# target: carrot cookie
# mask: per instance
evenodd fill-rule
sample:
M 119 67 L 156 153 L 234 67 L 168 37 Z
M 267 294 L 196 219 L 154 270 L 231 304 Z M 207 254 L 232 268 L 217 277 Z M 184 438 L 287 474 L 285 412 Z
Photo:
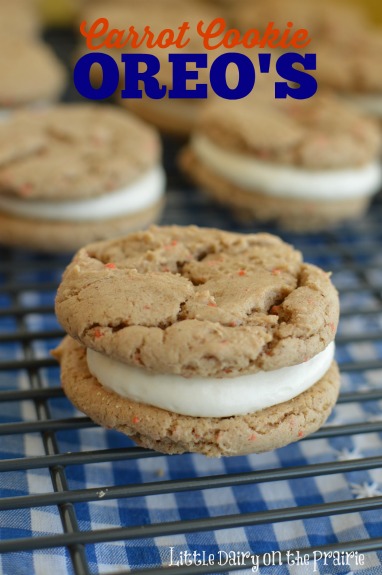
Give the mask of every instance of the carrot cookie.
M 362 111 L 378 119 L 382 127 L 382 75 L 380 71 L 382 56 L 382 29 L 365 30 L 362 39 L 356 42 L 350 47 L 338 48 L 329 43 L 315 43 L 312 49 L 316 52 L 319 63 L 315 75 L 320 86 L 334 91 L 356 106 Z
M 37 37 L 41 28 L 38 16 L 36 4 L 33 0 L 0 0 L 0 20 L 2 29 L 1 31 L 2 35 L 13 35 L 23 37 Z
M 0 114 L 4 116 L 16 107 L 43 105 L 58 99 L 65 88 L 66 78 L 66 72 L 63 66 L 48 45 L 36 39 L 28 38 L 29 39 L 11 37 L 6 35 L 0 35 Z
M 312 42 L 305 50 L 313 52 L 312 46 L 316 40 L 327 41 L 338 46 L 342 45 L 346 46 L 350 44 L 356 39 L 362 38 L 363 32 L 368 25 L 366 14 L 362 8 L 348 2 L 338 2 L 331 0 L 322 0 L 318 2 L 314 0 L 270 0 L 255 2 L 248 0 L 241 1 L 232 3 L 232 15 L 238 26 L 244 31 L 254 28 L 264 31 L 270 22 L 274 22 L 274 28 L 283 30 L 289 22 L 293 22 L 293 30 L 306 29 Z
M 116 96 L 118 103 L 134 113 L 164 133 L 183 138 L 189 135 L 194 126 L 200 106 L 206 102 L 203 98 L 168 99 L 168 93 L 173 87 L 173 66 L 169 59 L 169 55 L 182 53 L 199 54 L 206 53 L 201 37 L 197 33 L 197 25 L 199 21 L 210 22 L 219 15 L 219 9 L 210 9 L 195 1 L 183 3 L 181 11 L 177 0 L 151 0 L 132 5 L 124 3 L 99 3 L 90 6 L 83 12 L 82 19 L 87 22 L 88 27 L 100 17 L 106 17 L 109 22 L 109 29 L 128 29 L 132 25 L 142 37 L 145 27 L 149 26 L 156 38 L 163 29 L 176 30 L 188 21 L 190 28 L 183 38 L 190 40 L 185 48 L 179 49 L 175 46 L 147 48 L 146 42 L 134 51 L 130 45 L 120 50 L 115 48 L 101 50 L 114 58 L 120 67 L 121 87 Z M 167 94 L 161 99 L 148 98 L 144 93 L 142 99 L 124 98 L 120 96 L 124 83 L 125 69 L 121 61 L 121 54 L 134 52 L 154 56 L 160 61 L 160 68 L 156 76 L 160 86 L 166 85 Z M 198 83 L 209 85 L 209 69 L 214 60 L 224 52 L 219 49 L 208 52 L 208 68 L 197 67 L 192 61 L 186 66 L 189 71 L 198 69 Z M 99 69 L 93 65 L 92 78 L 95 82 L 100 82 Z M 101 36 L 95 41 L 100 45 L 105 38 Z M 188 81 L 189 89 L 193 89 L 195 82 Z M 87 51 L 83 46 L 79 55 Z
M 338 295 L 327 274 L 315 266 L 303 263 L 301 253 L 270 234 L 245 235 L 194 227 L 150 228 L 117 240 L 92 244 L 80 250 L 65 272 L 56 300 L 56 314 L 68 335 L 54 353 L 61 363 L 63 388 L 70 400 L 97 423 L 126 433 L 139 445 L 167 453 L 200 452 L 210 456 L 237 455 L 270 450 L 298 440 L 315 431 L 324 423 L 336 401 L 339 389 L 339 374 L 334 358 L 334 341 L 339 315 Z
M 72 251 L 89 242 L 118 236 L 147 226 L 158 218 L 162 209 L 165 184 L 165 176 L 160 162 L 161 146 L 156 132 L 125 112 L 112 107 L 83 104 L 73 105 L 60 105 L 44 110 L 15 112 L 11 118 L 0 124 L 0 242 L 4 244 L 54 252 Z
M 276 220 L 285 228 L 303 231 L 322 229 L 329 225 L 362 215 L 368 207 L 371 197 L 379 188 L 381 181 L 379 154 L 381 142 L 378 125 L 359 114 L 357 110 L 332 97 L 316 95 L 305 101 L 248 98 L 237 102 L 215 101 L 207 105 L 201 115 L 190 144 L 182 153 L 180 162 L 187 175 L 217 201 L 230 207 L 240 215 L 245 214 L 246 219 Z

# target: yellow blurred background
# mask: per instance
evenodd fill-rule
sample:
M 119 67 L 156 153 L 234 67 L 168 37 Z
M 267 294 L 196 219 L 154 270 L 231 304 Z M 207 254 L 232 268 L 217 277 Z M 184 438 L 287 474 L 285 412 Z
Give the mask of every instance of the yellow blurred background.
M 73 17 L 79 4 L 79 0 L 37 0 L 40 6 L 47 25 L 55 25 L 60 26 L 69 24 L 73 19 Z M 382 0 L 346 0 L 350 3 L 355 3 L 360 5 L 367 9 L 374 22 L 378 23 L 382 23 Z M 187 0 L 179 0 L 179 2 L 187 2 Z M 140 0 L 139 1 L 144 2 L 144 0 Z

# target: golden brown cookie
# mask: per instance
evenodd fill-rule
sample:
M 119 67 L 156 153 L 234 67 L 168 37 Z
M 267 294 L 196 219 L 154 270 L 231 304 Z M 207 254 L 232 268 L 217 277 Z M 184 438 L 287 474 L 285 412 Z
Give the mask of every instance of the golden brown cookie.
M 339 383 L 338 371 L 333 359 L 333 341 L 337 327 L 339 311 L 338 296 L 327 273 L 302 261 L 301 254 L 274 236 L 266 234 L 244 235 L 193 227 L 184 228 L 173 226 L 139 232 L 117 240 L 92 244 L 80 250 L 64 274 L 56 299 L 56 316 L 69 335 L 54 354 L 61 361 L 63 389 L 76 406 L 102 425 L 124 431 L 141 445 L 169 453 L 197 451 L 214 456 L 258 452 L 284 445 L 318 429 L 328 416 L 337 398 Z M 247 390 L 236 399 L 233 392 L 239 388 Z M 129 382 L 139 387 L 133 391 Z
M 76 249 L 88 242 L 117 236 L 144 227 L 157 220 L 162 208 L 165 177 L 160 163 L 161 147 L 159 139 L 155 131 L 127 113 L 113 107 L 88 104 L 66 105 L 62 104 L 45 110 L 30 110 L 14 113 L 10 119 L 0 124 L 0 216 L 2 223 L 0 230 L 0 241 L 5 244 L 32 247 L 46 251 L 66 251 Z
M 352 45 L 339 47 L 327 42 L 315 41 L 312 48 L 317 54 L 319 64 L 314 74 L 320 87 L 332 90 L 343 97 L 344 101 L 348 101 L 358 107 L 360 111 L 382 121 L 382 75 L 379 71 L 382 58 L 382 28 L 367 28 L 363 33 L 361 38 L 355 39 Z
M 177 30 L 185 22 L 189 23 L 190 28 L 185 35 L 185 39 L 191 40 L 185 48 L 179 49 L 175 46 L 147 48 L 144 42 L 136 52 L 153 55 L 160 61 L 160 69 L 156 76 L 161 86 L 166 85 L 169 91 L 173 85 L 173 68 L 169 60 L 169 54 L 184 53 L 206 54 L 201 37 L 197 34 L 197 24 L 201 21 L 208 23 L 221 14 L 220 9 L 215 6 L 205 6 L 197 0 L 184 2 L 180 11 L 178 0 L 145 0 L 145 2 L 129 4 L 117 1 L 89 3 L 82 12 L 80 20 L 87 22 L 87 28 L 100 17 L 108 18 L 109 28 L 123 29 L 133 26 L 140 34 L 148 25 L 156 37 L 164 29 Z M 152 99 L 144 96 L 140 99 L 121 99 L 119 90 L 116 94 L 116 101 L 165 133 L 180 137 L 187 137 L 196 121 L 198 110 L 205 100 L 192 98 L 178 99 L 168 99 L 168 94 L 162 99 Z M 220 49 L 208 52 L 208 68 L 198 68 L 198 83 L 209 85 L 209 69 L 214 60 L 224 52 Z M 124 85 L 124 67 L 121 62 L 121 54 L 135 51 L 128 45 L 121 50 L 115 48 L 102 50 L 115 59 L 119 66 L 121 79 L 121 89 Z M 92 67 L 92 78 L 95 83 L 101 81 L 100 68 Z M 82 37 L 78 53 L 78 58 L 88 51 Z M 187 70 L 197 70 L 194 63 L 188 63 Z M 106 38 L 101 35 L 95 42 L 100 43 Z M 190 80 L 188 88 L 192 89 L 194 83 Z
M 0 38 L 0 75 L 1 79 L 0 88 L 0 110 L 14 108 L 19 106 L 47 104 L 58 99 L 63 91 L 66 83 L 66 71 L 49 46 L 37 39 L 12 36 L 3 33 Z
M 318 3 L 314 0 L 262 0 L 255 2 L 248 0 L 243 0 L 231 3 L 231 10 L 233 18 L 243 31 L 252 28 L 265 30 L 269 22 L 274 22 L 274 28 L 284 30 L 289 22 L 293 22 L 293 30 L 307 29 L 312 40 L 325 40 L 339 46 L 343 45 L 347 46 L 355 39 L 362 37 L 363 31 L 367 26 L 367 17 L 361 7 L 351 3 L 331 0 L 322 0 Z
M 364 116 L 351 106 L 328 94 L 317 95 L 307 100 L 277 100 L 255 96 L 235 102 L 213 101 L 203 109 L 189 145 L 181 154 L 180 163 L 186 174 L 204 190 L 219 201 L 237 211 L 246 211 L 248 219 L 275 220 L 287 228 L 303 231 L 318 229 L 362 215 L 368 206 L 372 195 L 377 192 L 381 184 L 381 171 L 379 160 L 381 137 L 377 123 Z
M 11 2 L 8 0 L 0 0 L 0 20 L 2 27 L 2 36 L 6 35 L 13 36 L 11 35 L 34 38 L 40 33 L 40 25 L 36 3 L 34 0 L 12 0 Z
M 244 235 L 192 227 L 173 227 L 154 228 L 112 241 L 90 245 L 79 251 L 65 272 L 56 298 L 56 313 L 65 330 L 84 345 L 133 366 L 143 367 L 157 373 L 176 374 L 191 378 L 196 373 L 204 377 L 224 377 L 228 370 L 231 377 L 293 365 L 320 352 L 332 341 L 338 322 L 338 300 L 336 291 L 326 273 L 312 265 L 304 264 L 300 253 L 274 236 L 266 234 Z

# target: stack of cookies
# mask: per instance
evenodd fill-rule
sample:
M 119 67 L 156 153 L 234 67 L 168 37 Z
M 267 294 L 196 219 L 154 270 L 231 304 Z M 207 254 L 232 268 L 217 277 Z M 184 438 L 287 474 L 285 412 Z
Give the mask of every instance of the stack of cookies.
M 50 47 L 39 38 L 40 24 L 35 5 L 29 0 L 16 0 L 12 2 L 5 0 L 0 0 L 0 20 L 2 27 L 0 42 L 0 114 L 3 118 L 15 108 L 22 106 L 41 106 L 55 101 L 62 95 L 66 82 L 66 71 Z

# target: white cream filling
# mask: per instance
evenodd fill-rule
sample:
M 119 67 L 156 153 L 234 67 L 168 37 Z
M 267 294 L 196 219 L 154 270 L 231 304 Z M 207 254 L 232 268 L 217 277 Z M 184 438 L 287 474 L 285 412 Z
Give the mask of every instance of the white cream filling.
M 0 211 L 13 215 L 28 218 L 43 220 L 68 221 L 97 221 L 136 213 L 150 207 L 160 200 L 164 193 L 166 182 L 164 170 L 158 165 L 148 173 L 125 188 L 91 199 L 52 202 L 36 200 L 30 200 L 22 198 L 0 195 Z
M 335 348 L 334 341 L 327 348 L 305 363 L 268 372 L 262 371 L 254 374 L 225 379 L 209 378 L 184 378 L 180 376 L 155 374 L 139 368 L 135 368 L 90 349 L 87 350 L 87 359 L 89 371 L 102 385 L 120 395 L 136 402 L 150 405 L 180 414 L 198 417 L 227 417 L 252 413 L 290 400 L 305 391 L 320 380 L 328 370 L 333 360 Z
M 377 192 L 382 182 L 382 171 L 379 160 L 359 168 L 339 170 L 321 170 L 317 171 L 276 164 L 253 158 L 222 149 L 205 137 L 199 135 L 193 137 L 191 143 L 192 149 L 198 158 L 209 168 L 224 178 L 250 192 L 254 191 L 277 197 L 283 197 L 329 201 L 342 200 L 371 195 Z
M 382 118 L 382 94 L 374 95 L 366 95 L 352 94 L 347 96 L 347 100 L 354 105 L 355 105 L 363 111 L 379 118 Z

